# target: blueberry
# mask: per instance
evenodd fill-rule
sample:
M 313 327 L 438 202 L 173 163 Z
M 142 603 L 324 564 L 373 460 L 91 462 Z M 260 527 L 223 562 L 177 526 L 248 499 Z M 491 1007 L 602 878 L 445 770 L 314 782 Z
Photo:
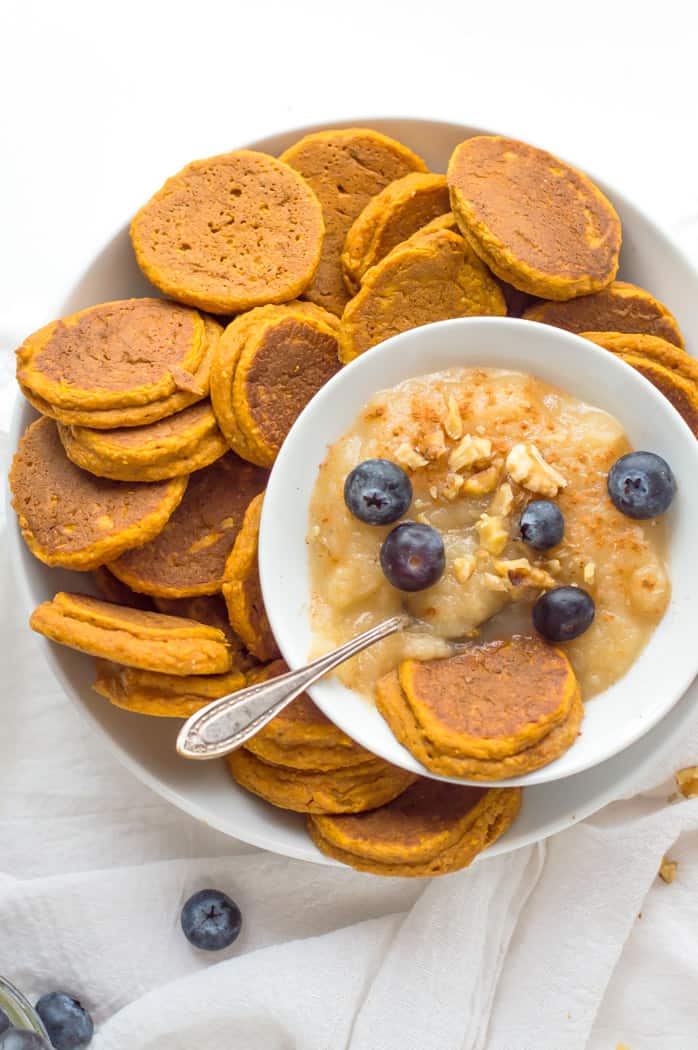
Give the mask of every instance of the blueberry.
M 522 513 L 519 522 L 520 534 L 525 543 L 537 550 L 547 550 L 559 544 L 564 536 L 564 518 L 559 508 L 556 504 L 546 500 L 534 500 L 528 504 Z
M 436 583 L 443 574 L 445 566 L 445 554 L 443 541 L 438 531 L 428 525 L 409 522 L 404 522 L 394 528 L 385 539 L 380 552 L 380 563 L 385 576 L 392 585 L 400 590 L 412 592 L 425 589 Z
M 581 588 L 570 586 L 561 586 L 548 591 L 539 597 L 533 607 L 533 623 L 536 630 L 547 640 L 557 642 L 568 641 L 579 636 L 587 630 L 593 621 L 595 613 L 595 604 L 590 594 Z
M 225 894 L 215 889 L 204 889 L 193 895 L 184 905 L 181 915 L 181 923 L 183 931 L 188 940 L 197 948 L 212 951 L 224 949 L 234 942 L 240 933 L 242 922 L 241 912 L 236 903 Z
M 11 1022 L 9 1017 L 4 1010 L 0 1007 L 0 1034 L 7 1030 L 11 1026 Z
M 52 1046 L 58 1050 L 76 1050 L 89 1044 L 93 1034 L 93 1023 L 89 1014 L 77 999 L 64 992 L 52 992 L 41 997 L 36 1004 L 36 1009 L 48 1033 Z
M 611 468 L 608 475 L 608 491 L 611 499 L 617 509 L 627 516 L 636 519 L 644 519 L 656 517 L 664 513 L 673 501 L 677 487 L 674 475 L 669 465 L 662 457 L 650 452 L 640 451 L 629 453 L 618 459 Z
M 25 1029 L 19 1029 L 11 1027 L 0 1034 L 0 1050 L 50 1050 L 50 1047 L 43 1037 L 36 1033 Z
M 371 525 L 383 525 L 392 523 L 400 518 L 408 509 L 412 500 L 412 486 L 409 478 L 403 469 L 393 462 L 383 459 L 370 459 L 361 463 L 350 472 L 345 481 L 344 492 L 345 503 L 350 512 L 361 521 Z

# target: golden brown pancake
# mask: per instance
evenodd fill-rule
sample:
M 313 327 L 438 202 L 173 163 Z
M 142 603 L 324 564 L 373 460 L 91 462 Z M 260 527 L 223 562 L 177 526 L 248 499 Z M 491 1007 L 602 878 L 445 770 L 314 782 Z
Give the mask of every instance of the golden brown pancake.
M 505 302 L 496 281 L 461 236 L 445 228 L 426 233 L 420 231 L 398 246 L 365 274 L 359 292 L 346 306 L 340 327 L 340 357 L 346 363 L 382 341 L 406 330 L 449 318 L 483 315 L 503 316 L 506 312 Z
M 546 301 L 534 305 L 524 312 L 525 319 L 537 321 L 576 333 L 597 332 L 639 333 L 659 337 L 679 347 L 685 346 L 677 321 L 666 307 L 648 292 L 630 283 L 614 280 L 606 289 L 565 302 Z
M 283 302 L 298 296 L 313 278 L 319 262 L 324 232 L 322 209 L 310 186 L 293 169 L 270 155 L 248 150 L 241 150 L 190 163 L 167 182 L 138 213 L 131 224 L 131 237 L 138 264 L 151 282 L 173 298 L 215 313 L 232 314 L 261 304 Z
M 450 205 L 445 175 L 417 172 L 413 172 L 389 184 L 368 203 L 347 232 L 341 259 L 345 284 L 351 295 L 356 294 L 366 271 L 387 255 L 391 250 L 433 219 L 449 211 Z
M 549 153 L 522 142 L 499 136 L 474 136 L 455 147 L 447 173 L 452 209 L 470 246 L 498 277 L 525 292 L 548 299 L 563 300 L 594 292 L 608 285 L 616 276 L 621 239 L 620 219 L 609 201 L 585 175 Z
M 134 712 L 157 717 L 188 718 L 213 700 L 243 688 L 247 684 L 245 674 L 236 668 L 226 673 L 213 675 L 193 675 L 179 676 L 128 667 L 99 658 L 96 662 L 97 676 L 91 688 L 116 706 Z
M 334 315 L 313 304 L 296 301 L 285 305 L 261 307 L 242 315 L 229 325 L 220 341 L 212 368 L 211 391 L 213 406 L 222 431 L 231 447 L 244 458 L 261 466 L 271 467 L 290 428 L 301 411 L 314 395 L 340 368 L 338 353 L 338 321 Z
M 258 564 L 259 529 L 263 499 L 262 492 L 250 502 L 223 572 L 222 594 L 225 601 L 231 626 L 250 652 L 261 661 L 275 660 L 279 655 L 279 651 L 268 621 L 262 595 Z
M 309 816 L 308 827 L 311 838 L 322 852 L 358 870 L 386 876 L 424 877 L 445 874 L 468 866 L 479 852 L 491 845 L 515 820 L 520 808 L 521 792 L 517 788 L 493 789 L 457 785 L 421 778 L 395 800 L 372 811 L 355 815 Z
M 326 232 L 319 266 L 312 282 L 304 291 L 305 298 L 340 316 L 348 298 L 342 275 L 341 256 L 348 230 L 370 200 L 390 183 L 413 171 L 423 172 L 427 170 L 423 161 L 409 149 L 393 139 L 371 129 L 351 128 L 318 132 L 307 135 L 283 153 L 281 159 L 299 172 L 313 189 L 322 207 Z
M 101 597 L 116 604 L 150 611 L 154 611 L 154 604 L 149 596 L 137 593 L 115 577 L 105 566 L 100 566 L 91 572 L 90 575 Z M 170 611 L 163 609 L 159 611 Z
M 375 757 L 364 763 L 323 771 L 293 769 L 267 763 L 243 747 L 227 756 L 226 760 L 233 778 L 243 787 L 278 807 L 304 813 L 353 813 L 380 806 L 396 797 L 416 780 L 416 776 Z
M 254 496 L 264 488 L 268 473 L 241 460 L 234 453 L 230 452 L 210 466 L 190 476 L 185 498 L 155 541 L 147 543 L 110 564 L 110 571 L 134 590 L 160 597 L 174 598 L 216 593 L 221 589 L 225 562 L 240 528 L 247 507 Z
M 31 628 L 54 641 L 80 651 L 131 666 L 178 676 L 216 674 L 230 669 L 230 656 L 223 632 L 186 619 L 120 606 L 84 595 L 58 592 L 53 600 L 45 602 L 36 609 L 30 619 Z
M 12 504 L 17 514 L 23 538 L 35 556 L 48 565 L 83 570 L 93 569 L 112 560 L 125 551 L 147 542 L 161 531 L 180 502 L 187 486 L 187 478 L 180 478 L 154 483 L 126 483 L 97 478 L 75 466 L 66 456 L 58 436 L 56 425 L 51 419 L 42 418 L 30 425 L 21 438 L 10 472 Z
M 184 617 L 221 630 L 225 636 L 231 653 L 232 669 L 244 672 L 256 667 L 258 662 L 245 646 L 230 624 L 225 603 L 219 594 L 177 598 L 153 597 L 152 602 L 157 610 L 168 615 Z

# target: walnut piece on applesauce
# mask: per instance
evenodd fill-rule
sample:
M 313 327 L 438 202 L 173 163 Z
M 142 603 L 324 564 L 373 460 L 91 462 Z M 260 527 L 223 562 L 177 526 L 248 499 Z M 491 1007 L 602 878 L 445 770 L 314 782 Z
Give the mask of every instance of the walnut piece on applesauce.
M 526 442 L 519 442 L 512 447 L 506 458 L 506 470 L 510 477 L 529 491 L 533 493 L 551 498 L 556 496 L 560 490 L 567 486 L 567 482 L 563 475 L 546 461 L 534 443 Z

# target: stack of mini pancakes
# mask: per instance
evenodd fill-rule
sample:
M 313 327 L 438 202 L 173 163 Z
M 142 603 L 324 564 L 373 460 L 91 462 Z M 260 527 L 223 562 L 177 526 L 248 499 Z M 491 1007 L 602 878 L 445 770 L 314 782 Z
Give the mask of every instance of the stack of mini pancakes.
M 375 131 L 358 128 L 311 133 L 278 158 L 246 149 L 194 162 L 166 182 L 136 216 L 130 231 L 142 271 L 166 297 L 102 303 L 51 323 L 27 338 L 16 356 L 20 389 L 41 415 L 21 439 L 11 472 L 13 501 L 27 545 L 45 564 L 87 572 L 100 595 L 59 593 L 33 613 L 32 627 L 52 639 L 98 657 L 95 690 L 123 709 L 158 716 L 184 718 L 217 697 L 283 669 L 262 601 L 257 562 L 259 522 L 267 474 L 296 416 L 339 367 L 391 335 L 441 319 L 488 314 L 519 316 L 579 332 L 625 359 L 655 383 L 698 430 L 698 372 L 670 311 L 647 292 L 616 279 L 621 226 L 613 207 L 586 177 L 544 151 L 500 137 L 476 137 L 456 147 L 447 174 L 434 174 L 408 147 Z M 312 838 L 324 852 L 360 869 L 390 875 L 432 875 L 462 867 L 509 826 L 521 805 L 519 789 L 457 786 L 418 778 L 375 757 L 342 734 L 304 695 L 227 763 L 236 782 L 275 805 L 306 813 Z M 472 654 L 434 665 L 402 665 L 380 685 L 378 703 L 397 736 L 432 772 L 485 780 L 532 770 L 560 753 L 576 736 L 582 709 L 564 655 L 531 640 L 491 650 L 477 673 L 490 674 L 489 661 L 535 669 L 541 694 L 489 721 L 481 719 L 476 699 L 450 707 L 443 698 L 472 676 Z

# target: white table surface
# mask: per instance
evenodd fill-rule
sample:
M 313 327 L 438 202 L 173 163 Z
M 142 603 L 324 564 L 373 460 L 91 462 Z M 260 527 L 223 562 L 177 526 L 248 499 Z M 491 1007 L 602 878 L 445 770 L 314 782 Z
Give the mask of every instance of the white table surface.
M 0 430 L 6 431 L 14 365 L 9 352 L 27 332 L 52 319 L 94 254 L 167 176 L 193 157 L 206 156 L 285 127 L 362 114 L 428 116 L 497 128 L 540 143 L 600 174 L 654 214 L 698 263 L 698 173 L 696 36 L 686 21 L 686 3 L 557 3 L 383 2 L 210 2 L 42 2 L 7 0 L 0 10 L 0 188 Z M 25 711 L 0 741 L 0 880 L 48 878 L 161 860 L 228 856 L 237 848 L 229 841 L 182 816 L 130 778 L 91 736 L 39 665 L 29 632 L 5 631 L 2 662 L 26 668 L 26 695 L 7 698 Z M 698 1030 L 695 976 L 698 969 L 698 914 L 691 898 L 698 872 L 685 870 L 683 886 L 653 888 L 606 994 L 587 1050 L 607 1050 L 622 1041 L 630 1004 L 656 1000 L 655 1018 L 666 1004 L 667 1041 L 655 1030 L 631 1050 L 692 1050 L 680 1033 Z M 32 760 L 32 734 L 50 725 L 52 747 L 38 770 Z M 400 910 L 409 904 L 404 894 L 397 900 L 386 887 L 384 910 Z M 323 931 L 349 921 L 339 912 L 320 921 Z M 688 862 L 696 853 L 695 831 L 679 850 Z M 0 969 L 11 967 L 12 950 L 0 942 Z M 18 977 L 31 984 L 34 976 L 28 963 Z M 89 797 L 75 792 L 77 783 L 90 785 Z M 82 842 L 80 828 L 87 821 L 91 832 Z

